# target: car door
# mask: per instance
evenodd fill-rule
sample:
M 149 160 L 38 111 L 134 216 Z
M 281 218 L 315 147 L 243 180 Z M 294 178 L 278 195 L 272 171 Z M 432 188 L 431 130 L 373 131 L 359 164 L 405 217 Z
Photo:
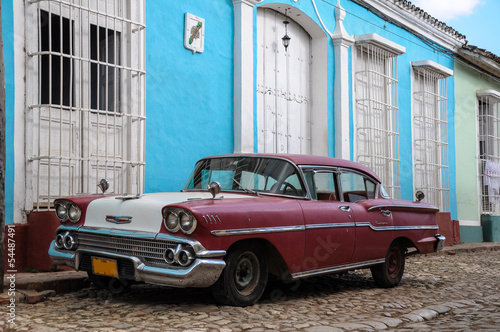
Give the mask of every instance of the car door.
M 377 182 L 369 177 L 361 173 L 349 170 L 342 170 L 339 176 L 339 180 L 342 192 L 342 197 L 345 203 L 350 203 L 355 224 L 355 238 L 354 261 L 359 262 L 368 261 L 385 257 L 387 250 L 393 239 L 394 233 L 393 218 L 391 209 L 392 201 L 384 198 L 379 198 L 377 193 L 378 187 Z
M 354 228 L 354 222 L 350 203 L 346 203 L 339 200 L 338 195 L 338 189 L 336 171 L 332 170 L 312 170 L 304 172 L 312 196 L 312 200 L 301 202 L 304 215 L 306 237 L 305 254 L 302 266 L 304 270 L 312 270 L 312 269 L 345 264 L 351 262 L 353 257 L 355 235 Z

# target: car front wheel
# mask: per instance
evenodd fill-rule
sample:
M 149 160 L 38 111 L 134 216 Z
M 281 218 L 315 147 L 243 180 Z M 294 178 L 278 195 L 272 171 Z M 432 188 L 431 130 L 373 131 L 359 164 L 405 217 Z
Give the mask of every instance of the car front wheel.
M 405 264 L 405 254 L 404 249 L 399 243 L 393 243 L 389 249 L 386 255 L 384 263 L 371 267 L 372 276 L 376 284 L 380 287 L 385 288 L 389 288 L 394 287 L 399 284 L 404 272 Z
M 218 280 L 212 287 L 212 292 L 216 300 L 222 304 L 237 306 L 246 306 L 254 304 L 258 301 L 265 289 L 267 283 L 268 273 L 268 269 L 264 252 L 257 244 L 252 244 L 248 246 L 239 245 L 229 252 L 226 258 L 226 266 Z

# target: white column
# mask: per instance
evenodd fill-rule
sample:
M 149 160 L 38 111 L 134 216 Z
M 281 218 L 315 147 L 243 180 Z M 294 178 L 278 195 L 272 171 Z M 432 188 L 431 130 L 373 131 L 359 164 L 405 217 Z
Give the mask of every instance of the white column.
M 254 6 L 263 0 L 233 0 L 234 12 L 234 27 L 235 31 L 234 44 L 234 153 L 250 153 L 254 152 L 254 59 L 254 43 L 253 28 L 254 17 L 253 12 Z
M 354 38 L 347 33 L 343 25 L 343 21 L 346 14 L 345 10 L 340 5 L 340 0 L 338 0 L 335 10 L 336 26 L 334 33 L 331 35 L 334 47 L 335 59 L 334 101 L 335 140 L 335 157 L 346 159 L 350 159 L 350 143 L 349 110 L 349 69 L 348 71 L 349 61 L 348 52 L 349 48 L 354 42 Z

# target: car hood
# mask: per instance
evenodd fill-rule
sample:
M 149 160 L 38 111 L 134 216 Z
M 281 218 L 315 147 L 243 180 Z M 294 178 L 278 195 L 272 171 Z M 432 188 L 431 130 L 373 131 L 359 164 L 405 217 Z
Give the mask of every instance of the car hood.
M 178 192 L 176 193 L 161 193 L 147 194 L 139 197 L 133 196 L 113 196 L 97 199 L 91 202 L 88 206 L 84 223 L 84 227 L 115 230 L 148 232 L 159 233 L 162 223 L 162 208 L 166 205 L 194 200 L 212 199 L 212 195 L 208 192 Z M 246 197 L 253 197 L 244 195 L 223 193 L 221 196 L 227 199 Z

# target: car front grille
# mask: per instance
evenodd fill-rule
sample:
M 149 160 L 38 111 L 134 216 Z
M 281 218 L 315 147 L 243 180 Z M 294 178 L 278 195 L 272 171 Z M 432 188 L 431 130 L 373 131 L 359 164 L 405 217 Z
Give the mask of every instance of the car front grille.
M 78 233 L 78 249 L 102 251 L 141 258 L 144 262 L 156 265 L 166 265 L 164 258 L 164 253 L 167 248 L 174 248 L 179 244 L 175 242 L 163 240 L 142 239 L 120 236 L 85 233 Z
M 117 270 L 119 277 L 125 279 L 134 280 L 134 270 L 135 272 L 134 266 L 131 260 L 123 259 L 117 259 Z M 86 254 L 82 256 L 79 267 L 78 271 L 83 271 L 92 272 L 92 264 L 91 255 Z

